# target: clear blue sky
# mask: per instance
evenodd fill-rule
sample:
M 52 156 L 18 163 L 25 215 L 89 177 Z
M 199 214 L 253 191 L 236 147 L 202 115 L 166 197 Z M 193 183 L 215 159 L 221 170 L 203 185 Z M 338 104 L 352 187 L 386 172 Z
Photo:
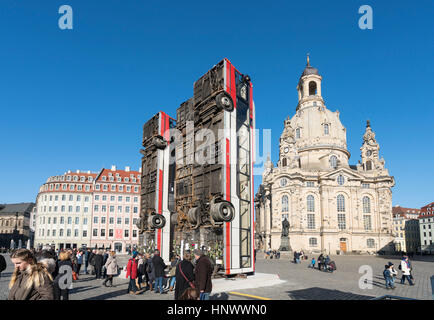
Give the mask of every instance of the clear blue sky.
M 396 182 L 393 192 L 393 204 L 417 208 L 434 200 L 433 104 L 434 2 L 430 0 L 413 2 L 405 1 L 216 1 L 55 0 L 2 0 L 0 6 L 0 106 L 1 110 L 0 157 L 0 203 L 34 201 L 40 185 L 50 176 L 78 169 L 95 171 L 111 165 L 139 167 L 143 123 L 161 109 L 174 116 L 180 103 L 193 95 L 193 82 L 223 57 L 229 58 L 240 71 L 250 75 L 254 84 L 257 128 L 272 128 L 272 161 L 278 160 L 278 140 L 283 128 L 283 119 L 294 114 L 297 101 L 296 84 L 304 67 L 307 52 L 311 53 L 311 64 L 318 68 L 323 78 L 323 94 L 327 108 L 340 110 L 342 122 L 347 129 L 347 142 L 352 156 L 349 162 L 357 164 L 366 119 L 370 119 L 381 148 L 380 152 Z M 370 4 L 374 11 L 373 31 L 358 29 L 358 8 L 364 4 Z M 74 30 L 58 29 L 58 8 L 65 3 L 74 9 Z M 260 177 L 256 177 L 254 185 L 260 184 Z

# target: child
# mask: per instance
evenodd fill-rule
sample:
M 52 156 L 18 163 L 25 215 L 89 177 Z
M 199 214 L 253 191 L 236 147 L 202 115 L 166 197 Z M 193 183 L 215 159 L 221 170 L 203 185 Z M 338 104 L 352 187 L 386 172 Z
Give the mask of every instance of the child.
M 315 258 L 312 258 L 310 265 L 307 267 L 314 269 L 315 267 L 316 262 Z
M 393 280 L 391 270 L 390 271 L 391 266 L 387 265 L 385 265 L 385 270 L 383 271 L 383 275 L 385 279 L 386 283 L 386 289 L 389 290 L 389 286 L 391 289 L 395 289 L 395 287 L 393 285 Z

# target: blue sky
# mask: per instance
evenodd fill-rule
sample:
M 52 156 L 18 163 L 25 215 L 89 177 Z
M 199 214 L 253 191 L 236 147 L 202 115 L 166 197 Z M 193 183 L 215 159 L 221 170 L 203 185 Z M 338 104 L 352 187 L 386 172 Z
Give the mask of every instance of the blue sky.
M 60 1 L 2 0 L 0 6 L 0 30 L 2 45 L 0 52 L 0 101 L 1 119 L 0 142 L 0 203 L 34 201 L 40 185 L 50 176 L 78 169 L 95 171 L 111 165 L 139 167 L 142 123 L 161 109 L 174 116 L 180 103 L 192 96 L 193 82 L 225 56 L 242 72 L 250 75 L 254 84 L 254 95 L 258 129 L 272 129 L 272 161 L 278 160 L 278 140 L 283 128 L 283 119 L 294 114 L 297 101 L 296 85 L 305 65 L 306 53 L 311 53 L 311 64 L 318 68 L 323 78 L 322 92 L 328 109 L 340 111 L 342 121 L 347 130 L 347 139 L 352 165 L 358 161 L 366 119 L 370 119 L 388 169 L 397 181 L 393 191 L 393 203 L 409 207 L 419 207 L 433 201 L 433 106 L 434 42 L 431 34 L 434 29 L 434 2 L 429 0 L 412 3 L 405 1 L 250 1 L 202 1 L 66 0 Z M 73 30 L 59 30 L 58 25 L 58 8 L 64 4 L 71 5 L 74 13 Z M 373 30 L 361 30 L 358 26 L 358 8 L 365 4 L 371 5 L 374 12 Z M 254 185 L 260 184 L 260 177 L 256 177 Z

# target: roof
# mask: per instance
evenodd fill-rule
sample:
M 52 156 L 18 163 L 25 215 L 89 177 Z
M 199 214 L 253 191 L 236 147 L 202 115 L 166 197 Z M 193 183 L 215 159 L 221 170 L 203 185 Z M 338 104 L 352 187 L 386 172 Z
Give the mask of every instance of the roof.
M 20 203 L 16 204 L 0 204 L 0 214 L 5 214 L 18 213 L 16 212 L 22 213 L 27 212 L 31 212 L 31 211 L 35 205 L 34 203 Z
M 419 217 L 420 218 L 434 217 L 434 202 L 428 204 L 427 205 L 422 207 L 420 211 L 421 211 Z
M 119 170 L 103 169 L 102 171 L 97 178 L 97 182 L 101 182 L 102 180 L 102 176 L 104 176 L 108 177 L 110 173 L 113 177 L 121 177 L 124 183 L 124 178 L 131 178 L 131 174 L 132 175 L 137 179 L 137 183 L 141 183 L 140 182 L 141 173 L 138 171 L 131 171 Z M 117 183 L 119 182 L 115 181 L 110 183 Z M 102 181 L 105 182 L 111 182 L 109 181 Z M 118 176 L 116 175 L 119 174 Z

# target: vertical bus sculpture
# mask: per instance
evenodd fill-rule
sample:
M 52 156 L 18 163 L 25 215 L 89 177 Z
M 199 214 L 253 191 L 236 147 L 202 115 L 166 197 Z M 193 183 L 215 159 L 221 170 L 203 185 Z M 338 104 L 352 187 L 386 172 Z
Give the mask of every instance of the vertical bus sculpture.
M 176 149 L 177 165 L 175 184 L 175 198 L 177 217 L 177 225 L 174 237 L 175 247 L 187 243 L 206 248 L 219 267 L 221 272 L 225 274 L 249 273 L 254 271 L 254 236 L 253 179 L 254 108 L 252 96 L 252 86 L 249 76 L 242 74 L 236 70 L 229 60 L 225 58 L 194 83 L 194 97 L 183 103 L 178 110 L 177 129 L 182 132 L 182 148 L 178 144 Z M 191 164 L 192 152 L 191 145 L 194 145 L 194 162 Z M 194 120 L 194 127 L 190 124 Z
M 143 240 L 142 243 L 151 247 L 159 250 L 163 259 L 167 262 L 171 251 L 171 244 L 170 233 L 171 225 L 170 220 L 171 214 L 174 210 L 174 173 L 175 163 L 170 161 L 170 137 L 169 130 L 175 127 L 175 121 L 163 112 L 159 112 L 143 126 L 143 144 L 144 149 L 141 149 L 142 156 L 141 198 L 141 206 L 140 219 L 138 223 L 139 231 Z

